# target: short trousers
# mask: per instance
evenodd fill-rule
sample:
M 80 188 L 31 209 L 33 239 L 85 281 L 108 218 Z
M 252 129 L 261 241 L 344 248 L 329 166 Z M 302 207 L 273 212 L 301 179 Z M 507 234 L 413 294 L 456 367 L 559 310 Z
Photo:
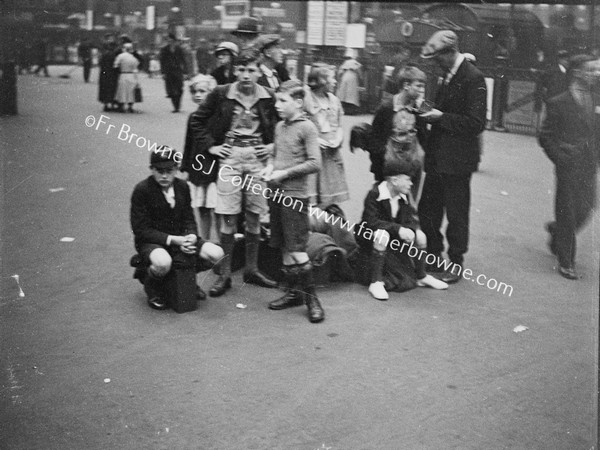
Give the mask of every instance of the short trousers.
M 146 266 L 150 266 L 150 253 L 154 250 L 160 248 L 165 249 L 173 259 L 176 255 L 181 253 L 178 248 L 172 247 L 168 247 L 158 244 L 150 243 L 146 243 L 148 244 L 143 244 L 139 247 L 138 252 Z M 198 253 L 195 254 L 195 262 L 194 260 L 196 272 L 200 272 L 210 270 L 213 268 L 213 264 L 210 261 L 200 258 L 199 253 L 201 249 L 205 242 L 204 241 L 200 241 L 202 245 L 198 249 Z
M 221 160 L 217 181 L 217 205 L 214 212 L 218 214 L 235 215 L 242 213 L 242 203 L 245 210 L 260 215 L 268 213 L 267 200 L 264 195 L 265 193 L 266 183 L 260 179 L 259 175 L 266 165 L 266 159 L 260 160 L 256 157 L 254 147 L 239 147 L 233 146 L 231 155 Z
M 269 200 L 270 216 L 270 229 L 271 233 L 270 238 L 269 245 L 274 248 L 280 248 L 288 253 L 295 252 L 306 252 L 309 234 L 308 198 L 294 198 L 294 202 L 292 206 L 286 207 L 281 202 Z
M 217 186 L 215 182 L 207 183 L 209 184 L 196 185 L 188 181 L 188 183 L 190 189 L 191 201 L 191 206 L 194 208 L 204 208 L 215 209 L 217 202 Z

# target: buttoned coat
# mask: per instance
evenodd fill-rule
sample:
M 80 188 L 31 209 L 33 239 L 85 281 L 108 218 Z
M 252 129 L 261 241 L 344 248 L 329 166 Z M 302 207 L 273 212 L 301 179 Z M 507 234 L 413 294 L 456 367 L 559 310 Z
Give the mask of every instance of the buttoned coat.
M 184 236 L 190 234 L 196 234 L 196 225 L 191 206 L 191 200 L 189 188 L 186 181 L 176 178 L 173 184 L 175 199 L 175 207 L 171 208 L 164 195 L 161 187 L 151 175 L 135 186 L 131 199 L 130 219 L 136 250 L 140 250 L 141 245 L 151 243 L 166 246 L 168 235 Z M 199 249 L 202 244 L 198 244 Z
M 435 108 L 443 112 L 441 119 L 433 123 L 424 146 L 425 154 L 425 172 L 436 170 L 440 173 L 457 174 L 468 174 L 477 170 L 480 159 L 480 145 L 479 134 L 485 129 L 487 102 L 487 90 L 483 74 L 472 64 L 465 60 L 460 65 L 457 71 L 446 86 L 440 82 L 435 100 Z
M 400 240 L 399 235 L 399 231 L 401 227 L 408 228 L 416 232 L 419 227 L 419 220 L 415 209 L 409 202 L 405 202 L 401 200 L 398 203 L 399 208 L 396 217 L 392 216 L 390 201 L 388 199 L 378 200 L 380 194 L 377 182 L 372 189 L 368 192 L 364 202 L 364 208 L 361 221 L 373 233 L 378 230 L 384 230 L 390 234 L 390 240 L 395 239 Z M 363 232 L 359 233 L 355 226 L 355 232 L 357 235 L 357 242 L 362 248 L 370 250 L 373 245 L 373 239 L 368 237 L 368 233 Z

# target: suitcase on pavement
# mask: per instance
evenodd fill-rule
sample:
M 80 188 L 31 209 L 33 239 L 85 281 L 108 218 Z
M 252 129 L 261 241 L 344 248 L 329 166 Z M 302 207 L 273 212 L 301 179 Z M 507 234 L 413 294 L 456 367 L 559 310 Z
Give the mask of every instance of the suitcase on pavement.
M 167 293 L 169 306 L 177 313 L 183 313 L 193 311 L 197 309 L 196 285 L 196 273 L 193 267 L 191 268 L 176 268 L 172 270 L 168 277 L 169 277 L 165 291 Z
M 196 284 L 195 255 L 186 255 L 182 253 L 177 253 L 173 258 L 173 262 L 171 271 L 167 277 L 165 289 L 165 292 L 168 297 L 169 306 L 178 313 L 183 313 L 192 311 L 197 309 Z

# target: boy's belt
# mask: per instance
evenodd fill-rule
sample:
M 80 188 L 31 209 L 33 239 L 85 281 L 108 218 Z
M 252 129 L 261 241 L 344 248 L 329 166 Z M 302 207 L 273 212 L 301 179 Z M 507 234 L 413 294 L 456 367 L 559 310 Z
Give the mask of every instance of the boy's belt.
M 259 145 L 263 145 L 262 138 L 241 138 L 227 137 L 224 143 L 233 147 L 251 147 Z

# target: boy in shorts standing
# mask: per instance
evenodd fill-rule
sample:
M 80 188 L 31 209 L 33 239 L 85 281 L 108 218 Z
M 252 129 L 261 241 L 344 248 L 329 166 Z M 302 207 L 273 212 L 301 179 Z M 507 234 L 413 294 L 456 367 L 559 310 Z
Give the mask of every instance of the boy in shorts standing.
M 273 154 L 262 174 L 263 179 L 269 183 L 268 191 L 284 191 L 284 196 L 270 196 L 271 247 L 282 248 L 286 295 L 269 303 L 269 309 L 279 310 L 307 304 L 310 322 L 316 323 L 324 320 L 324 312 L 316 294 L 312 266 L 306 251 L 309 231 L 308 202 L 308 174 L 318 172 L 321 165 L 321 156 L 318 141 L 318 132 L 316 127 L 303 113 L 305 91 L 301 82 L 292 80 L 282 83 L 277 91 L 275 108 L 283 120 L 277 124 L 275 131 L 275 142 Z
M 273 132 L 277 118 L 273 91 L 257 84 L 261 72 L 258 66 L 259 52 L 251 48 L 242 51 L 234 63 L 238 81 L 215 88 L 192 116 L 190 125 L 195 143 L 201 148 L 208 148 L 209 153 L 217 157 L 220 167 L 217 178 L 217 205 L 214 213 L 221 214 L 221 242 L 225 255 L 221 265 L 221 274 L 208 293 L 214 297 L 222 295 L 231 288 L 231 256 L 234 245 L 234 234 L 237 229 L 239 213 L 244 213 L 246 237 L 246 265 L 243 282 L 271 288 L 277 287 L 277 283 L 258 270 L 258 254 L 260 239 L 260 216 L 268 213 L 267 200 L 262 194 L 265 184 L 259 177 L 272 150 Z M 261 187 L 258 191 L 247 189 L 246 184 Z

